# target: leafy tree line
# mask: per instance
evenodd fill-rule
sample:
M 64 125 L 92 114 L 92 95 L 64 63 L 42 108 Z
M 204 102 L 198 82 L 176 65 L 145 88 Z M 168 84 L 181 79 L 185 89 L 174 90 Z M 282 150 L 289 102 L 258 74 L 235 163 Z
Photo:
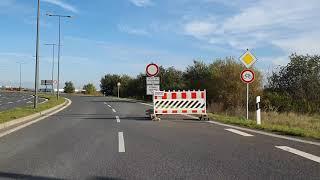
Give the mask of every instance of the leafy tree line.
M 314 55 L 313 56 L 307 55 L 301 55 L 293 54 L 289 57 L 290 61 L 286 66 L 282 66 L 279 71 L 275 72 L 269 77 L 269 81 L 268 86 L 264 89 L 265 103 L 265 109 L 283 112 L 293 111 L 303 113 L 320 113 L 320 55 Z

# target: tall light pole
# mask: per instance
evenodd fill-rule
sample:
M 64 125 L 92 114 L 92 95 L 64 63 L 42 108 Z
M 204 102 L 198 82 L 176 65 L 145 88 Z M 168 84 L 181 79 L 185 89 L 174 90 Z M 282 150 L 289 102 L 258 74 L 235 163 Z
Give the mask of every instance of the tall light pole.
M 53 84 L 54 80 L 54 62 L 55 52 L 55 48 L 56 44 L 52 43 L 53 44 L 46 44 L 44 45 L 52 46 L 52 57 L 53 55 L 52 59 L 53 57 L 52 62 L 52 92 L 54 95 L 54 82 Z
M 19 65 L 19 91 L 21 91 L 22 87 L 21 78 L 22 80 L 22 64 L 25 64 L 22 62 L 17 62 Z
M 37 6 L 38 4 L 37 11 L 37 24 L 36 41 L 36 61 L 35 65 L 36 63 L 35 72 L 35 84 L 34 101 L 34 108 L 37 108 L 38 99 L 38 95 L 39 79 L 39 29 L 40 21 L 39 23 L 40 17 L 40 0 L 38 0 Z
M 57 86 L 57 99 L 59 99 L 59 92 L 60 76 L 60 57 L 61 41 L 61 25 L 60 21 L 61 23 L 61 18 L 70 18 L 73 16 L 60 15 L 54 14 L 50 14 L 48 13 L 45 15 L 53 17 L 58 17 L 59 25 L 59 34 L 58 32 L 59 36 L 58 49 L 58 71 Z

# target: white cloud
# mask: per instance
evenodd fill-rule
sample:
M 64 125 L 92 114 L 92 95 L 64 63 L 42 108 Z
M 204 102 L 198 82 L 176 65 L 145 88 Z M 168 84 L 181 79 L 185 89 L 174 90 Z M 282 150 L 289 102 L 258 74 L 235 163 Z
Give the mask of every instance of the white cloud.
M 320 24 L 316 23 L 320 17 L 320 1 L 316 0 L 303 1 L 297 0 L 269 0 L 267 1 L 262 0 L 254 2 L 248 1 L 245 6 L 239 7 L 239 12 L 215 19 L 203 17 L 199 23 L 194 23 L 194 19 L 189 19 L 184 25 L 185 34 L 191 35 L 198 39 L 204 40 L 208 43 L 219 45 L 228 45 L 236 49 L 255 48 L 263 46 L 267 44 L 271 44 L 280 48 L 286 53 L 297 52 L 314 54 L 315 53 L 320 53 L 319 49 L 320 45 L 319 33 L 315 33 L 314 31 L 320 29 Z M 203 0 L 209 2 L 220 2 L 220 0 Z
M 56 5 L 68 11 L 70 11 L 74 13 L 78 13 L 78 9 L 72 5 L 67 3 L 62 0 L 42 0 L 42 1 L 52 4 Z
M 122 32 L 123 32 L 134 35 L 146 36 L 150 36 L 150 34 L 147 30 L 143 29 L 139 29 L 130 27 L 126 25 L 118 25 L 118 29 Z
M 150 0 L 128 0 L 136 6 L 140 7 L 144 7 L 153 5 L 153 2 Z
M 184 29 L 186 34 L 193 36 L 197 38 L 201 39 L 206 36 L 214 34 L 217 29 L 217 28 L 216 24 L 210 22 L 200 21 L 191 21 L 193 22 L 189 22 L 186 24 Z

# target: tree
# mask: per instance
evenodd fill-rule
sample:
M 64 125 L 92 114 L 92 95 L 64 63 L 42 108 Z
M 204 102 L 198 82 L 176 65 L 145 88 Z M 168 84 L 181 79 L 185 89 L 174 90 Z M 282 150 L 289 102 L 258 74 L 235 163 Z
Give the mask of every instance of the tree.
M 273 72 L 272 76 L 269 79 L 268 89 L 267 89 L 270 101 L 271 104 L 281 111 L 295 111 L 305 113 L 312 113 L 320 111 L 320 55 L 314 55 L 313 56 L 307 55 L 301 55 L 293 54 L 289 56 L 290 62 L 286 66 L 282 66 L 278 72 Z M 287 105 L 285 106 L 278 100 L 276 99 L 287 99 Z M 284 107 L 291 107 L 289 109 Z M 277 97 L 279 96 L 285 96 L 283 97 Z
M 65 83 L 64 92 L 67 93 L 74 93 L 75 92 L 75 88 L 72 82 L 70 81 L 66 82 Z
M 211 64 L 210 64 L 208 68 L 210 73 L 209 77 L 206 77 L 207 95 L 208 100 L 214 103 L 222 103 L 225 109 L 229 109 L 245 107 L 246 103 L 246 86 L 240 79 L 240 72 L 244 69 L 241 63 L 236 61 L 232 58 L 227 58 L 222 60 L 217 60 Z M 255 73 L 255 81 L 250 84 L 250 97 L 256 97 L 257 95 L 261 95 L 262 91 L 262 78 L 261 74 L 257 69 L 253 69 Z M 250 98 L 250 104 L 253 105 L 255 104 L 255 98 Z
M 109 95 L 115 95 L 116 93 L 115 91 L 114 93 L 114 88 L 116 87 L 118 82 L 119 82 L 121 77 L 119 75 L 113 74 L 109 74 L 105 75 L 105 76 L 101 78 L 100 83 L 101 92 L 104 94 Z
M 161 90 L 183 90 L 185 86 L 184 84 L 183 73 L 182 71 L 178 70 L 173 67 L 170 67 L 166 69 L 162 67 L 160 67 L 159 78 L 160 76 L 161 86 Z
M 192 90 L 193 89 L 197 90 L 200 89 L 206 89 L 207 87 L 207 83 L 206 83 L 210 74 L 209 68 L 208 65 L 201 61 L 194 61 L 192 66 L 188 66 L 183 76 L 185 80 L 185 83 L 187 88 Z
M 96 92 L 96 88 L 92 83 L 88 83 L 90 84 L 84 85 L 83 89 L 85 90 L 85 94 L 95 94 Z

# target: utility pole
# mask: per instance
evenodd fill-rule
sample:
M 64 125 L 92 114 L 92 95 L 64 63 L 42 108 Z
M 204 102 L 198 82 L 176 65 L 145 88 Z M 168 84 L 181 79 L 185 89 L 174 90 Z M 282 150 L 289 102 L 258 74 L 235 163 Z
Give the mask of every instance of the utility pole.
M 36 63 L 35 72 L 35 82 L 34 99 L 34 106 L 35 110 L 37 107 L 38 99 L 38 95 L 39 79 L 39 29 L 40 21 L 39 23 L 40 17 L 40 0 L 38 0 L 37 15 L 37 21 L 36 44 Z
M 59 99 L 59 92 L 60 76 L 60 57 L 61 41 L 61 17 L 64 18 L 71 18 L 72 16 L 61 15 L 51 14 L 48 13 L 45 15 L 53 17 L 58 17 L 59 28 L 58 37 L 59 35 L 58 50 L 58 71 L 57 86 L 57 99 Z

